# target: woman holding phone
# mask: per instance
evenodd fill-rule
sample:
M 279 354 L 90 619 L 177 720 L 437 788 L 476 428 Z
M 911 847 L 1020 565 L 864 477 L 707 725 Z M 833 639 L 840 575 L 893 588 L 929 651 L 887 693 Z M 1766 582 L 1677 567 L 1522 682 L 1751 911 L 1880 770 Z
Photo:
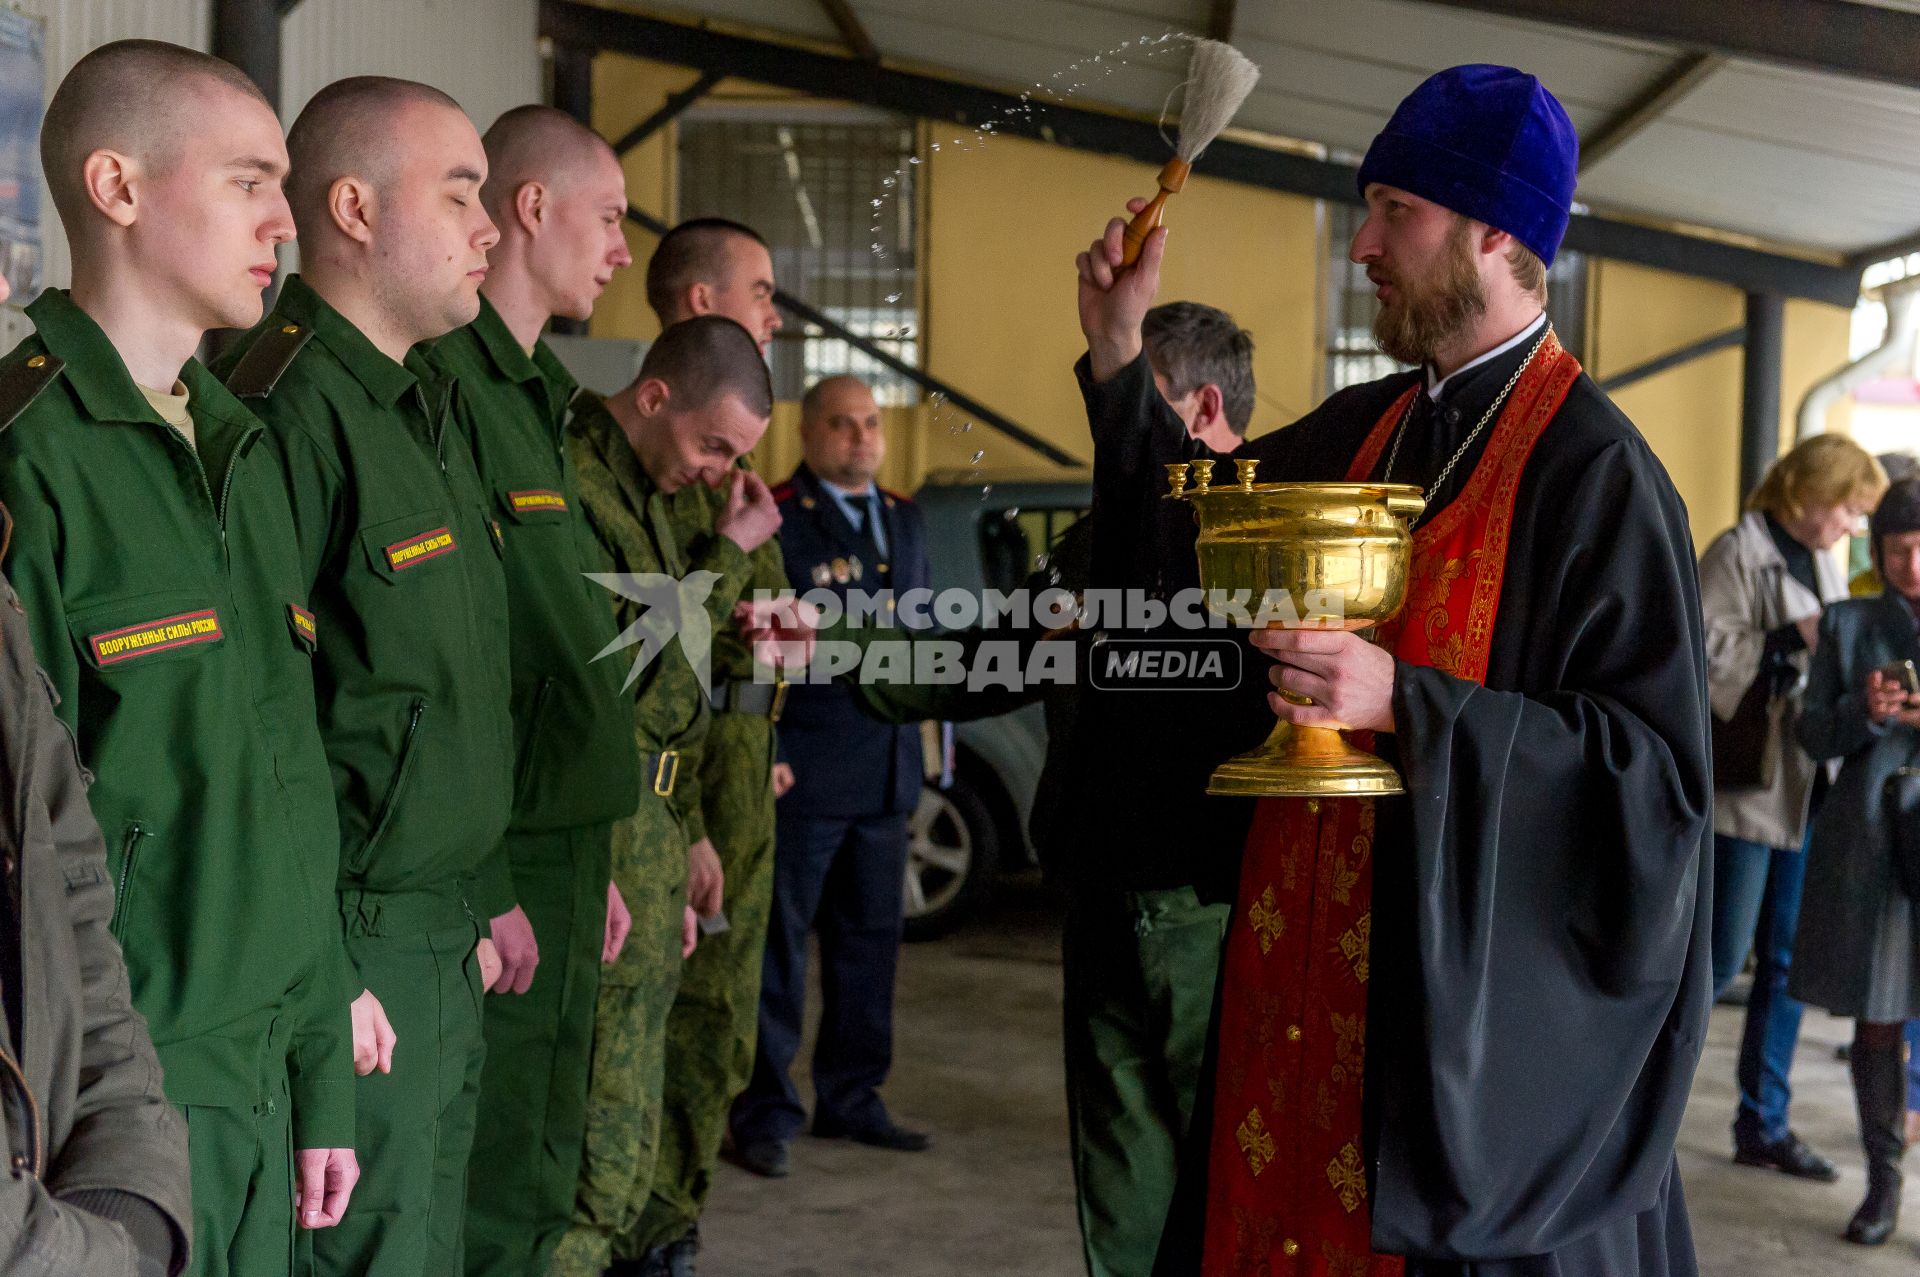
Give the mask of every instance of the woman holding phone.
M 1898 773 L 1920 765 L 1920 692 L 1914 691 L 1913 662 L 1920 658 L 1920 478 L 1893 483 L 1871 517 L 1869 531 L 1875 564 L 1886 587 L 1882 596 L 1836 603 L 1822 617 L 1798 729 L 1799 740 L 1815 760 L 1842 760 L 1838 776 L 1814 825 L 1800 924 L 1800 956 L 1791 973 L 1792 996 L 1857 1021 L 1850 1062 L 1868 1171 L 1868 1194 L 1846 1229 L 1846 1239 L 1865 1245 L 1884 1244 L 1896 1226 L 1903 1180 L 1906 1092 L 1904 1021 L 1920 1017 L 1920 922 L 1896 857 L 1895 822 L 1906 818 Z
M 1802 852 L 1828 776 L 1794 740 L 1794 726 L 1823 607 L 1847 597 L 1847 581 L 1829 551 L 1856 528 L 1887 487 L 1883 470 L 1870 454 L 1844 435 L 1821 434 L 1804 441 L 1774 463 L 1748 500 L 1748 513 L 1709 547 L 1699 563 L 1713 721 L 1715 858 L 1712 954 L 1716 998 L 1727 988 L 1753 949 L 1755 973 L 1737 1065 L 1739 1104 L 1733 1124 L 1734 1161 L 1822 1182 L 1838 1177 L 1832 1162 L 1806 1145 L 1789 1127 L 1789 1076 L 1803 1009 L 1787 992 L 1807 857 Z

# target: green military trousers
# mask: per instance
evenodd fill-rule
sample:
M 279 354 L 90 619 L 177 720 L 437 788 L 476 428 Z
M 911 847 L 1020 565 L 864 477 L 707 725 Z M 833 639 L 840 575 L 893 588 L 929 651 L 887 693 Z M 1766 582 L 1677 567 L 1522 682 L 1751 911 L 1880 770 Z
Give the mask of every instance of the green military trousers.
M 284 1075 L 269 1087 L 269 1098 L 261 1104 L 244 1107 L 180 1106 L 188 1128 L 193 1224 L 190 1261 L 184 1277 L 282 1277 L 293 1272 L 295 1263 L 294 1166 L 290 1103 Z
M 362 1174 L 341 1224 L 302 1235 L 311 1255 L 311 1277 L 458 1277 L 462 1267 L 462 1221 L 485 1044 L 481 1026 L 484 992 L 475 950 L 481 929 L 461 901 L 430 893 L 341 892 L 347 952 L 366 987 L 380 1000 L 396 1035 L 391 1074 L 374 1072 L 357 1080 L 355 1145 Z
M 614 826 L 612 853 L 613 878 L 632 912 L 632 930 L 617 962 L 602 971 L 596 1006 L 584 1143 L 570 1225 L 553 1253 L 549 1277 L 599 1277 L 612 1260 L 615 1241 L 633 1227 L 649 1197 L 659 1148 L 668 1015 L 681 979 L 682 926 L 686 900 L 687 841 L 682 824 L 665 799 L 648 792 L 633 817 Z
M 684 1235 L 700 1217 L 709 1193 L 732 1100 L 746 1087 L 753 1066 L 762 964 L 773 887 L 774 803 L 771 786 L 774 739 L 772 722 L 764 716 L 722 711 L 711 721 L 700 768 L 705 825 L 724 869 L 727 932 L 704 937 L 685 966 L 668 1021 L 662 1131 L 651 1193 L 638 1224 L 616 1247 L 620 1257 L 635 1259 Z
M 505 842 L 518 900 L 533 929 L 541 960 L 525 994 L 493 994 L 487 1000 L 484 1024 L 487 1051 L 472 1164 L 485 1172 L 469 1176 L 465 1260 L 467 1277 L 524 1277 L 542 1274 L 572 1215 L 587 1119 L 588 1081 L 607 907 L 612 825 L 604 824 L 571 830 L 509 834 Z
M 1229 905 L 1201 903 L 1191 887 L 1176 890 L 1134 893 L 1089 891 L 1072 899 L 1063 931 L 1064 1047 L 1073 1167 L 1085 1262 L 1092 1277 L 1150 1277 L 1177 1179 L 1178 1164 L 1202 1067 Z

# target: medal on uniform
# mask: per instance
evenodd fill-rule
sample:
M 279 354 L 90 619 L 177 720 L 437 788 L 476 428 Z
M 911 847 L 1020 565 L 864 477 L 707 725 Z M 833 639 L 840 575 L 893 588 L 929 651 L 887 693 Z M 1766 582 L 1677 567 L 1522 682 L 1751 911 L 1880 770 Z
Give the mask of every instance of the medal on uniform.
M 847 584 L 851 578 L 850 568 L 847 558 L 835 558 L 831 564 L 832 578 L 836 583 Z
M 811 579 L 816 586 L 827 586 L 832 579 L 831 570 L 826 563 L 821 563 L 814 566 L 811 570 Z
M 863 566 L 857 557 L 850 556 L 848 560 L 848 567 L 852 581 L 859 581 L 863 575 Z

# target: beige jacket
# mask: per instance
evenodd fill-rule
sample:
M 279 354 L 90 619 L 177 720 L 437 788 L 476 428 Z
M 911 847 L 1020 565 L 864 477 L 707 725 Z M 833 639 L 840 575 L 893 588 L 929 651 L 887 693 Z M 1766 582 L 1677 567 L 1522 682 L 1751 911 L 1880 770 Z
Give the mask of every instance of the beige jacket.
M 1818 614 L 1824 605 L 1847 598 L 1846 579 L 1831 554 L 1814 554 L 1818 599 L 1791 577 L 1760 513 L 1749 513 L 1708 547 L 1700 562 L 1700 584 L 1706 633 L 1710 701 L 1716 720 L 1728 722 L 1760 669 L 1767 631 Z M 1795 742 L 1793 730 L 1805 684 L 1808 654 L 1802 651 L 1792 658 L 1801 673 L 1798 682 L 1770 702 L 1768 740 L 1762 763 L 1764 782 L 1757 788 L 1715 789 L 1715 832 L 1793 851 L 1801 848 L 1816 765 Z

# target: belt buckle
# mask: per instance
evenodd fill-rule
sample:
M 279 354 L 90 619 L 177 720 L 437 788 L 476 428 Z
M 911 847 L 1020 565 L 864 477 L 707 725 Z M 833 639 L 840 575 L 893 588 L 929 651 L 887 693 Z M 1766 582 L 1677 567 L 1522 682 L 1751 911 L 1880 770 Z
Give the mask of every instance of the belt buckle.
M 768 715 L 770 723 L 777 723 L 781 718 L 788 694 L 789 684 L 784 678 L 777 678 L 774 683 L 771 704 Z
M 670 797 L 674 790 L 681 753 L 677 750 L 665 750 L 660 753 L 653 781 L 653 792 L 660 797 Z

